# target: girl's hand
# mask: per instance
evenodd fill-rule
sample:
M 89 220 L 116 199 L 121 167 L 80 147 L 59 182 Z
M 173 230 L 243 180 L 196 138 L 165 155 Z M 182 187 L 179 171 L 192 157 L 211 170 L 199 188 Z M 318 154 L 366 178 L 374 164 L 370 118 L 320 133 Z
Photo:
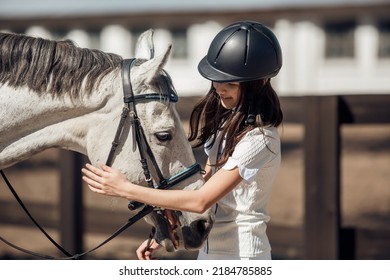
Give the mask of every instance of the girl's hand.
M 150 239 L 146 240 L 145 240 L 136 251 L 137 256 L 139 260 L 151 260 L 155 259 L 152 255 L 154 254 L 152 253 L 160 247 L 160 245 L 154 240 L 156 239 L 148 240 Z
M 126 197 L 126 188 L 130 187 L 130 183 L 124 175 L 120 171 L 103 164 L 99 164 L 101 169 L 95 167 L 90 164 L 86 164 L 85 168 L 82 168 L 82 173 L 85 175 L 81 178 L 88 184 L 88 186 L 92 191 L 97 193 L 111 196 Z

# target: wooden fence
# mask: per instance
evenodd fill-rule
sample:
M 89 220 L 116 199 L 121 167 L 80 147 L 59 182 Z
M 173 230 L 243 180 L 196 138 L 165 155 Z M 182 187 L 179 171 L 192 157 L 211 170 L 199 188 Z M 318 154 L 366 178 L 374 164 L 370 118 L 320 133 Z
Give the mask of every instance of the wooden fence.
M 341 142 L 340 131 L 341 125 L 349 125 L 390 123 L 390 95 L 344 95 L 342 96 L 318 96 L 290 97 L 282 98 L 281 102 L 286 115 L 286 122 L 303 123 L 305 128 L 304 141 L 304 188 L 305 192 L 304 203 L 304 211 L 305 215 L 304 224 L 304 244 L 305 250 L 304 259 L 337 259 L 353 257 L 349 254 L 355 250 L 350 242 L 354 235 L 353 231 L 341 229 L 340 192 L 340 162 Z

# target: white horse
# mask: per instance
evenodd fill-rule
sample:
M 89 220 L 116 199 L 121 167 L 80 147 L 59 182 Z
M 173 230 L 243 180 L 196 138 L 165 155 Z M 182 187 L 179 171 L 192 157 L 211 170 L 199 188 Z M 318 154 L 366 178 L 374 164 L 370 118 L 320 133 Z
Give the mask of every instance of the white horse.
M 94 166 L 107 159 L 123 108 L 123 89 L 121 75 L 122 58 L 117 55 L 78 47 L 69 41 L 55 41 L 13 34 L 0 33 L 0 169 L 4 169 L 46 149 L 54 147 L 75 151 L 86 155 Z M 185 170 L 195 162 L 194 156 L 174 104 L 168 100 L 141 100 L 136 102 L 136 109 L 148 142 L 164 177 L 169 178 Z M 172 82 L 163 68 L 170 54 L 171 45 L 161 56 L 154 57 L 153 30 L 148 30 L 141 35 L 137 43 L 136 54 L 138 62 L 131 70 L 131 84 L 135 95 L 150 93 L 167 93 L 173 91 Z M 201 215 L 190 213 L 176 213 L 180 220 L 181 234 L 185 248 L 190 250 L 199 248 L 206 239 L 212 226 L 214 217 L 210 210 Z M 129 135 L 131 129 L 128 121 L 124 129 L 125 136 L 123 136 L 114 157 L 113 166 L 121 170 L 130 181 L 146 186 L 138 151 L 133 150 L 133 139 Z M 169 237 L 166 223 L 160 223 L 156 217 L 151 218 L 157 230 L 157 240 L 169 251 L 178 250 L 177 241 Z M 202 177 L 199 173 L 179 183 L 174 188 L 198 189 L 203 183 Z M 153 212 L 149 217 L 157 215 Z

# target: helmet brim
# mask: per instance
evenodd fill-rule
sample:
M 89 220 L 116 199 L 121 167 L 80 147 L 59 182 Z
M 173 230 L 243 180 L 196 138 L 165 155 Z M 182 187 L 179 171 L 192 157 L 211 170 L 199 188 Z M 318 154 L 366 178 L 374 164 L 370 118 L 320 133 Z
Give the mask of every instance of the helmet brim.
M 280 68 L 276 69 L 272 72 L 261 77 L 256 76 L 254 77 L 241 77 L 229 74 L 221 71 L 212 66 L 209 62 L 207 58 L 207 56 L 206 56 L 199 62 L 198 66 L 198 70 L 201 75 L 205 78 L 211 81 L 218 82 L 244 82 L 256 80 L 260 79 L 264 79 L 271 78 L 277 75 L 280 69 Z
M 215 68 L 211 65 L 210 64 L 207 59 L 207 55 L 199 62 L 198 66 L 198 70 L 201 75 L 205 78 L 211 81 L 220 82 L 238 82 L 247 81 L 247 79 L 229 74 L 223 72 Z

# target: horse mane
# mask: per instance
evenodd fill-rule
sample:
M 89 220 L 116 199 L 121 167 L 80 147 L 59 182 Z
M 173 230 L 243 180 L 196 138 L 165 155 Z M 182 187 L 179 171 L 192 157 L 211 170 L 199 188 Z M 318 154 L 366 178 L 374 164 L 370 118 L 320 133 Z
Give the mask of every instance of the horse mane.
M 73 98 L 77 96 L 82 86 L 89 93 L 98 86 L 103 77 L 120 66 L 122 58 L 115 54 L 105 53 L 101 51 L 77 47 L 71 40 L 57 41 L 44 39 L 9 33 L 0 33 L 0 85 L 6 83 L 10 86 L 15 88 L 26 86 L 32 90 L 38 92 L 49 92 L 57 96 L 67 93 Z

